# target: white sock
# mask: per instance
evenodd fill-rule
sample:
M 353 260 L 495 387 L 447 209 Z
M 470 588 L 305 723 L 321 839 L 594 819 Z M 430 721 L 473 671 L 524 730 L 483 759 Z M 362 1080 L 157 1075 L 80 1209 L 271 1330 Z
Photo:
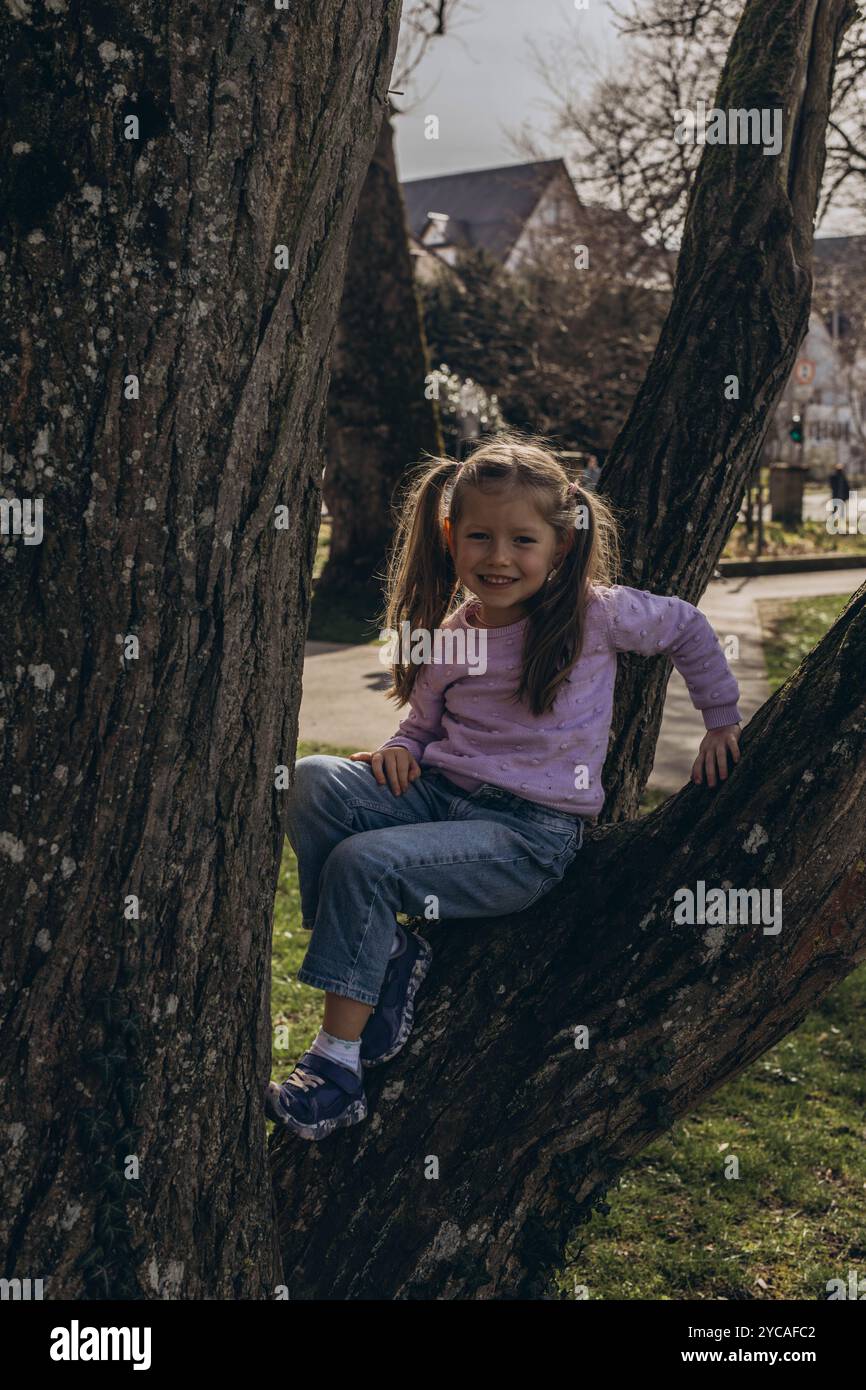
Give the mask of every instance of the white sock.
M 355 1041 L 340 1039 L 320 1028 L 315 1040 L 308 1050 L 316 1054 L 327 1058 L 360 1074 L 361 1070 L 360 1055 L 360 1038 Z

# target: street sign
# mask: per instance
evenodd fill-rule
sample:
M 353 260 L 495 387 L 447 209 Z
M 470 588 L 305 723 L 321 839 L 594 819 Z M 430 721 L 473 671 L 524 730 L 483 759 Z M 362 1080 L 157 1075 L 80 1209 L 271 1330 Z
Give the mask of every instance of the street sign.
M 794 379 L 797 384 L 801 386 L 811 385 L 814 381 L 815 376 L 816 364 L 814 360 L 803 358 L 797 360 L 794 371 Z

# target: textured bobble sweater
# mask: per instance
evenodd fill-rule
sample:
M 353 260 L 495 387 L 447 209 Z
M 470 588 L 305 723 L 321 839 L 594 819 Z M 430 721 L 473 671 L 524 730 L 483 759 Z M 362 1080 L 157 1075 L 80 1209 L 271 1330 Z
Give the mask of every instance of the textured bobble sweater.
M 618 652 L 668 656 L 687 683 L 693 705 L 701 712 L 707 730 L 740 723 L 739 688 L 711 624 L 696 607 L 681 599 L 619 585 L 592 588 L 586 611 L 582 651 L 559 690 L 553 708 L 540 718 L 510 699 L 519 681 L 526 618 L 511 625 L 482 629 L 466 641 L 469 660 L 422 664 L 410 700 L 410 712 L 384 747 L 405 746 L 424 768 L 437 769 L 468 793 L 487 783 L 566 814 L 596 818 L 605 800 L 601 774 L 608 747 Z M 442 628 L 474 628 L 480 602 L 472 598 L 442 623 Z

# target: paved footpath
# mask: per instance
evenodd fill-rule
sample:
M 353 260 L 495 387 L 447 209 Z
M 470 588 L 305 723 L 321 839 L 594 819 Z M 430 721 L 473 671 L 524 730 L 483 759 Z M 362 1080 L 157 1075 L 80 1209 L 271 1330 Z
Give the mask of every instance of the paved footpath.
M 299 738 L 355 750 L 373 750 L 394 734 L 408 707 L 399 708 L 383 696 L 389 682 L 389 672 L 379 661 L 379 645 L 349 645 L 310 641 L 306 648 Z M 723 643 L 729 634 L 739 638 L 739 658 L 730 662 L 741 689 L 740 707 L 744 725 L 769 695 L 761 646 L 761 630 L 755 600 L 797 598 L 826 594 L 853 594 L 866 580 L 866 567 L 858 569 L 741 577 L 712 581 L 699 605 Z M 685 683 L 674 669 L 668 687 L 663 718 L 650 785 L 675 791 L 687 781 L 704 732 L 702 717 L 691 704 Z

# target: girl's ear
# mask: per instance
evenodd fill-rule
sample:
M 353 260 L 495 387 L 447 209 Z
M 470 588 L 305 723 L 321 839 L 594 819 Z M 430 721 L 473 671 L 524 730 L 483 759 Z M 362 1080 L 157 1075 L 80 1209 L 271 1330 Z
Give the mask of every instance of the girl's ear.
M 567 539 L 559 542 L 555 550 L 553 563 L 555 567 L 559 566 L 571 549 L 574 542 L 573 535 Z

